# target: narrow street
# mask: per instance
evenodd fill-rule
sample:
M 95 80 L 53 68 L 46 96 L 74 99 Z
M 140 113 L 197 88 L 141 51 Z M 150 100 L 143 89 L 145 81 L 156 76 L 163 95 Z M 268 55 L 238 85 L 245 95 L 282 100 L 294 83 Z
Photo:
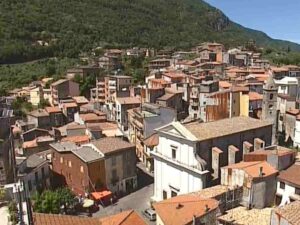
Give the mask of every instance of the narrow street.
M 152 174 L 146 171 L 142 164 L 138 164 L 137 168 L 138 182 L 138 190 L 123 197 L 118 200 L 115 204 L 105 207 L 106 208 L 100 207 L 99 211 L 93 214 L 93 217 L 103 217 L 108 216 L 119 213 L 120 212 L 132 209 L 134 210 L 141 215 L 144 220 L 149 224 L 156 224 L 152 222 L 151 222 L 146 218 L 143 216 L 142 211 L 150 207 L 150 198 L 152 197 L 153 193 L 153 178 Z

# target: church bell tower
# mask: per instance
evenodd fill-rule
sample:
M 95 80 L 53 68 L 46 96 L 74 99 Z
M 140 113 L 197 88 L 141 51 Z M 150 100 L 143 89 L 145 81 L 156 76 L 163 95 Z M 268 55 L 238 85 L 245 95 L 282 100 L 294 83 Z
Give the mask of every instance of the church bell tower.
M 262 113 L 261 120 L 269 121 L 273 124 L 272 127 L 272 145 L 278 144 L 277 143 L 277 101 L 278 89 L 274 81 L 272 71 L 269 71 L 269 76 L 263 88 L 263 96 L 262 109 Z

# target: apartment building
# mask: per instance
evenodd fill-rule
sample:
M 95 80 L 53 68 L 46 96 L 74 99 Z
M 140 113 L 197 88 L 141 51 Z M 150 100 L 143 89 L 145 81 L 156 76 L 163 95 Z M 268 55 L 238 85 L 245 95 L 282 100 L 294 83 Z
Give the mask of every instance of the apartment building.
M 148 103 L 143 103 L 141 107 L 128 110 L 129 132 L 128 136 L 131 143 L 135 144 L 136 148 L 136 154 L 139 159 L 146 165 L 149 170 L 152 170 L 154 166 L 153 163 L 153 159 L 150 154 L 147 154 L 144 150 L 145 146 L 144 145 L 144 141 L 149 137 L 155 133 L 155 129 L 170 123 L 177 119 L 177 114 L 175 110 L 171 108 Z
M 118 195 L 121 195 L 132 191 L 137 187 L 136 164 L 135 149 L 133 145 L 119 138 L 113 137 L 111 138 L 102 138 L 93 142 L 79 146 L 72 142 L 64 142 L 51 144 L 53 164 L 52 169 L 55 174 L 55 186 L 67 185 L 74 193 L 83 195 L 92 192 L 106 188 Z
M 70 80 L 65 79 L 61 79 L 51 84 L 50 88 L 51 90 L 51 100 L 52 100 L 51 104 L 54 106 L 58 105 L 60 101 L 60 100 L 75 96 L 79 96 L 79 84 Z

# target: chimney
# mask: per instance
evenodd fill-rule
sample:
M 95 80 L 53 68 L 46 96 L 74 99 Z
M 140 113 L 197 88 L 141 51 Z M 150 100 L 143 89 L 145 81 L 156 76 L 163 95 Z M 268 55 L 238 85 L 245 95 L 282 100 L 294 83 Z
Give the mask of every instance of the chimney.
M 182 204 L 178 203 L 176 207 L 176 209 L 180 209 L 184 206 Z
M 196 225 L 196 216 L 194 214 L 193 217 L 192 225 Z
M 205 212 L 208 212 L 210 209 L 206 203 L 205 208 Z
M 263 168 L 262 165 L 259 169 L 259 177 L 263 177 Z

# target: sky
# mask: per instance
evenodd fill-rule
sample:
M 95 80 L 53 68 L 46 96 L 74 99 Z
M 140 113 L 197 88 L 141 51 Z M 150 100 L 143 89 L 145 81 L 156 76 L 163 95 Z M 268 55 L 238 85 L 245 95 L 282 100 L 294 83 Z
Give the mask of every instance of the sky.
M 205 1 L 219 9 L 225 13 L 231 20 L 244 26 L 250 28 L 262 31 L 266 33 L 273 38 L 292 41 L 295 42 L 300 43 L 300 0 L 205 0 Z

